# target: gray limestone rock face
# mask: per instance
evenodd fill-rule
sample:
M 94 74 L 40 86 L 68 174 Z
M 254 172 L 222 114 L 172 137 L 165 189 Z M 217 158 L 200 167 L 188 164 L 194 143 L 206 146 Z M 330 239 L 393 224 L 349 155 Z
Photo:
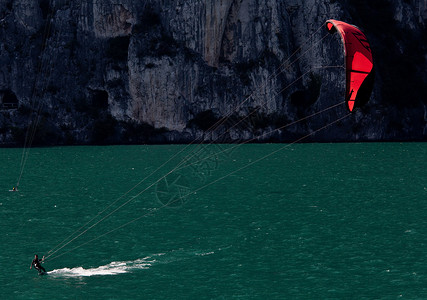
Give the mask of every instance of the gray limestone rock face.
M 425 140 L 427 132 L 427 101 L 422 88 L 427 82 L 427 47 L 426 30 L 427 8 L 425 1 L 385 1 L 253 0 L 190 1 L 174 0 L 155 1 L 117 0 L 93 1 L 40 1 L 21 0 L 0 2 L 0 144 L 19 145 L 24 142 L 26 129 L 33 124 L 38 124 L 34 143 L 42 145 L 106 143 L 153 143 L 186 142 L 196 139 L 219 141 L 240 141 L 257 137 L 262 141 L 293 141 L 347 114 L 344 105 L 328 109 L 344 101 L 345 78 L 343 45 L 337 36 L 328 34 L 324 26 L 327 19 L 339 19 L 356 25 L 363 30 L 370 41 L 375 63 L 375 84 L 371 99 L 367 105 L 338 124 L 313 135 L 311 141 Z M 310 115 L 314 116 L 292 126 L 283 126 Z M 213 132 L 209 129 L 219 120 L 226 120 Z

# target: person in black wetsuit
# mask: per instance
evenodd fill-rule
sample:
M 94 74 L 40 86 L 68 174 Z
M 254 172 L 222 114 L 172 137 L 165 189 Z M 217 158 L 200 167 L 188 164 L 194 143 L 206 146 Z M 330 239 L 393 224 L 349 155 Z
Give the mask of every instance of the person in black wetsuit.
M 33 265 L 35 268 L 39 273 L 40 274 L 42 274 L 42 272 L 46 273 L 46 271 L 42 265 L 41 264 L 44 260 L 44 255 L 41 261 L 39 259 L 37 254 L 36 253 L 35 257 L 32 262 L 30 266 L 30 270 L 31 269 Z

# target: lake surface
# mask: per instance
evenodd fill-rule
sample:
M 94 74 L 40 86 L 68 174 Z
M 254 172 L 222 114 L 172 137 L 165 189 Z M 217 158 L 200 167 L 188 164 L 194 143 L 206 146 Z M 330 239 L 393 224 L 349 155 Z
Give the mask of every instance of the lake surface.
M 427 297 L 427 143 L 382 143 L 344 144 L 278 144 L 185 146 L 181 145 L 35 148 L 30 150 L 18 192 L 9 192 L 18 179 L 22 149 L 0 149 L 0 249 L 2 298 L 9 299 L 112 299 L 322 299 L 329 298 L 380 299 L 419 299 Z M 28 268 L 35 253 L 47 256 L 45 265 L 49 275 L 41 276 Z

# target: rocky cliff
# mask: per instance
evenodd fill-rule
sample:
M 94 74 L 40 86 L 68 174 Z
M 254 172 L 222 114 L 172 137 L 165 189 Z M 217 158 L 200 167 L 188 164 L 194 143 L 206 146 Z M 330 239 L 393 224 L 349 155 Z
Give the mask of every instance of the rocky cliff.
M 43 0 L 5 0 L 0 3 L 0 141 L 3 145 L 19 145 L 30 140 L 34 145 L 128 143 L 155 143 L 188 142 L 194 139 L 219 141 L 224 142 L 249 139 L 258 136 L 260 141 L 292 141 L 318 129 L 347 114 L 344 105 L 321 111 L 343 101 L 345 75 L 342 66 L 344 61 L 341 42 L 337 36 L 327 34 L 324 24 L 327 19 L 333 18 L 355 24 L 365 32 L 373 50 L 376 74 L 374 91 L 367 105 L 342 121 L 315 134 L 309 140 L 318 141 L 425 140 L 427 136 L 427 98 L 424 93 L 427 82 L 427 2 L 422 0 L 326 0 L 240 0 L 200 1 L 164 0 L 160 1 L 112 0 L 95 1 Z M 297 124 L 269 133 L 274 129 L 318 112 L 322 112 Z M 224 120 L 216 131 L 208 130 L 219 120 Z

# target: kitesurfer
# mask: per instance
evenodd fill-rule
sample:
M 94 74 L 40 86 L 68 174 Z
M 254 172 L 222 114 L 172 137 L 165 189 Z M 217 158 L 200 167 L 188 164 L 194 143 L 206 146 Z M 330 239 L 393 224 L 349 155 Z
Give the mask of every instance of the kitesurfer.
M 13 187 L 12 191 L 15 191 L 13 192 L 17 191 L 16 187 Z
M 31 270 L 33 265 L 35 268 L 39 273 L 39 274 L 46 273 L 46 271 L 42 265 L 41 264 L 44 260 L 44 255 L 41 261 L 39 259 L 37 254 L 36 254 L 31 264 L 30 268 Z

